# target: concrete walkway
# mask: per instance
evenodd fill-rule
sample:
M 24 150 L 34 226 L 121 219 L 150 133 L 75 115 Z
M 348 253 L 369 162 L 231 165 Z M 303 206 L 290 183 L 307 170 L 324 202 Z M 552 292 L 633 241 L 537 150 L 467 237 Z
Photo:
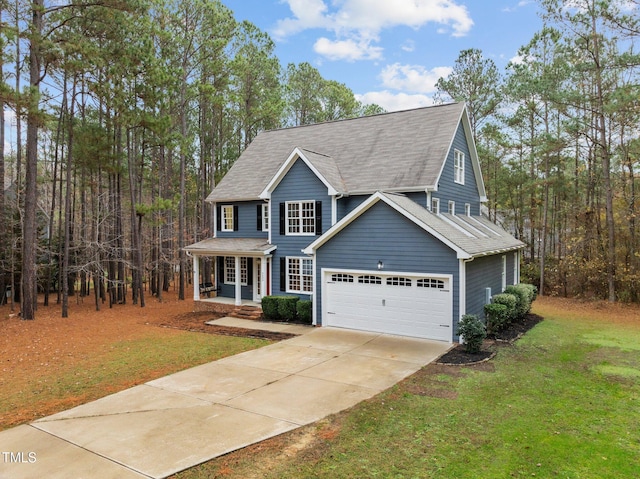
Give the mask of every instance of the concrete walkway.
M 173 374 L 72 409 L 0 433 L 0 479 L 37 478 L 91 479 L 162 478 L 213 458 L 313 422 L 350 407 L 383 391 L 435 359 L 450 348 L 450 344 L 433 341 L 349 330 L 260 323 L 229 318 L 224 318 L 213 323 L 227 326 L 252 327 L 302 334 L 298 337 Z

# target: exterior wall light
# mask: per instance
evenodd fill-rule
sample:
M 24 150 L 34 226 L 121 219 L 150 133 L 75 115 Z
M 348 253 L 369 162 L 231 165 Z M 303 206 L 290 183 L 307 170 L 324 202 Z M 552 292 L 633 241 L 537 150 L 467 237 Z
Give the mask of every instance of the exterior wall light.
M 384 267 L 384 265 L 382 261 L 380 259 L 377 264 L 377 268 L 378 270 L 382 270 Z

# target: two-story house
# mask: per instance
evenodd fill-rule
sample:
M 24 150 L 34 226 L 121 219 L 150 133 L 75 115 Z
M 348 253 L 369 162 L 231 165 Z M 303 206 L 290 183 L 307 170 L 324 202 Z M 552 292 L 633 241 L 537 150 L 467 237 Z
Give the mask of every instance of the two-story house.
M 216 236 L 185 248 L 194 257 L 194 284 L 199 284 L 198 258 L 205 256 L 214 258 L 217 295 L 235 298 L 236 305 L 243 299 L 259 300 L 266 294 L 294 294 L 313 301 L 313 324 L 389 333 L 450 341 L 457 340 L 457 321 L 466 313 L 482 315 L 490 296 L 519 281 L 519 250 L 525 245 L 480 214 L 481 203 L 487 199 L 465 104 L 456 103 L 260 133 L 206 199 L 215 204 Z M 200 300 L 197 287 L 193 299 Z

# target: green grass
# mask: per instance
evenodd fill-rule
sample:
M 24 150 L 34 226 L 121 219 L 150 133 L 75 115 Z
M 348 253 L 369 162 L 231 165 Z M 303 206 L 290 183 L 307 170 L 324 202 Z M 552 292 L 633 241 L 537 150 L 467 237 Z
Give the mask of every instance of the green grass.
M 491 478 L 529 477 L 582 479 L 603 478 L 638 478 L 640 468 L 640 330 L 587 318 L 583 320 L 548 310 L 544 320 L 514 345 L 501 348 L 488 371 L 465 368 L 458 374 L 427 374 L 423 371 L 385 392 L 332 419 L 341 428 L 336 438 L 321 439 L 291 459 L 281 458 L 259 477 L 286 478 Z M 219 476 L 220 464 L 211 463 L 176 476 L 181 478 L 234 477 L 227 471 Z M 436 389 L 449 391 L 452 399 L 424 392 Z
M 46 374 L 31 378 L 18 377 L 0 390 L 0 430 L 80 404 L 177 371 L 269 344 L 264 340 L 188 332 L 176 332 L 172 334 L 153 334 L 157 331 L 152 329 L 148 336 L 132 340 L 115 342 L 100 352 L 76 362 L 71 366 L 53 369 Z

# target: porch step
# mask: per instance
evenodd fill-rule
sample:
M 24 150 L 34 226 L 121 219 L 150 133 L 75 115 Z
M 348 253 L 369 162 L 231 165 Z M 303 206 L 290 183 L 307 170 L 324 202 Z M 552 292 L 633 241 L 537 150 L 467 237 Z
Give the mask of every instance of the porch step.
M 228 315 L 230 316 L 242 319 L 255 320 L 261 320 L 263 312 L 261 308 L 250 306 L 238 306 Z

